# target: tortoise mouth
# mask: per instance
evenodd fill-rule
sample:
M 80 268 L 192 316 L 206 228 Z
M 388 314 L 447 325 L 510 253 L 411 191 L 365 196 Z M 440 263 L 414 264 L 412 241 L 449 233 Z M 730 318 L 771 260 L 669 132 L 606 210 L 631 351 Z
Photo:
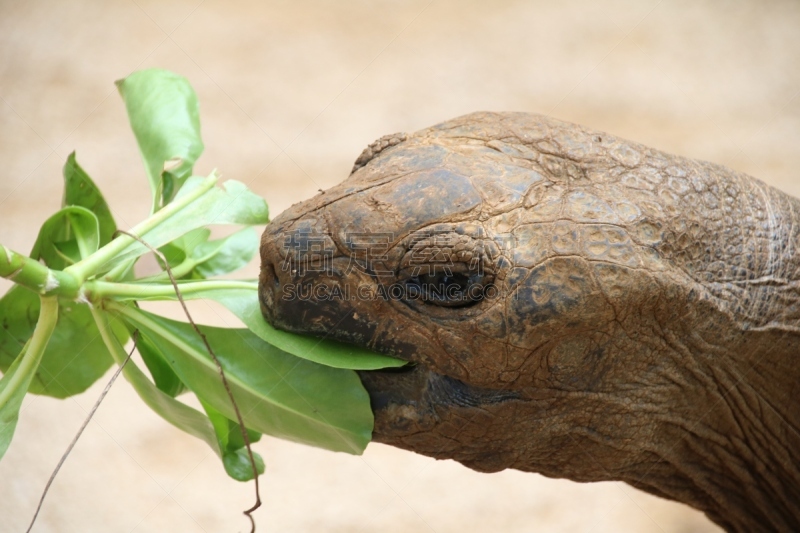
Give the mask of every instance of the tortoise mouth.
M 370 397 L 371 407 L 375 417 L 373 441 L 396 445 L 399 438 L 431 431 L 450 410 L 482 410 L 489 406 L 511 401 L 517 401 L 526 399 L 517 391 L 481 388 L 433 371 L 421 364 L 412 364 L 399 368 L 357 372 Z
M 373 438 L 374 442 L 391 443 L 399 437 L 432 429 L 436 419 L 426 396 L 427 384 L 432 372 L 421 365 L 410 364 L 398 369 L 388 369 L 368 371 L 357 371 L 361 381 L 369 396 L 371 406 L 375 419 Z
M 384 409 L 393 404 L 417 404 L 423 401 L 425 388 L 431 371 L 421 365 L 412 363 L 398 368 L 371 370 L 362 370 L 357 372 L 363 384 L 370 396 L 371 405 L 374 411 Z

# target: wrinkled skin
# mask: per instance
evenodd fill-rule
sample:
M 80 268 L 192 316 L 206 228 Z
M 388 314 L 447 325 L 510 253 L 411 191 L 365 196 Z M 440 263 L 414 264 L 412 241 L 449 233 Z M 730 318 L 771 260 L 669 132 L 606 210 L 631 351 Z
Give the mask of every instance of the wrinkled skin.
M 441 459 L 453 459 L 484 473 L 512 468 L 580 481 L 621 480 L 653 494 L 687 503 L 730 531 L 800 531 L 800 253 L 800 202 L 759 181 L 717 165 L 674 156 L 605 134 L 537 115 L 476 113 L 409 135 L 389 136 L 364 151 L 350 177 L 339 185 L 287 210 L 268 226 L 262 240 L 261 300 L 264 317 L 279 328 L 341 339 L 417 363 L 410 370 L 361 373 L 376 416 L 374 440 Z M 434 262 L 443 241 L 453 268 L 460 272 L 480 264 L 483 272 L 476 282 L 497 292 L 463 306 L 449 306 L 446 301 L 394 298 L 291 297 L 286 287 L 305 282 L 362 295 L 397 282 L 406 287 L 418 281 L 409 265 Z M 353 232 L 385 233 L 378 253 L 364 252 Z M 326 260 L 311 252 L 326 249 Z M 306 246 L 313 235 L 320 246 Z

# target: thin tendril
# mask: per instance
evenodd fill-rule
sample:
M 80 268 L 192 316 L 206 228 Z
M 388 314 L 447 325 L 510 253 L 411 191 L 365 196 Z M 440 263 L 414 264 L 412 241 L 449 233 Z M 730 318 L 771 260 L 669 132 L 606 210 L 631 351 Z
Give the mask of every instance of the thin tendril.
M 52 473 L 43 491 L 33 517 L 25 533 L 30 533 L 41 510 L 45 499 L 51 486 L 60 470 L 95 413 L 134 352 L 136 345 L 138 334 L 137 329 L 132 336 L 134 344 L 126 358 L 119 366 L 107 384 L 83 422 L 73 439 L 59 461 Z

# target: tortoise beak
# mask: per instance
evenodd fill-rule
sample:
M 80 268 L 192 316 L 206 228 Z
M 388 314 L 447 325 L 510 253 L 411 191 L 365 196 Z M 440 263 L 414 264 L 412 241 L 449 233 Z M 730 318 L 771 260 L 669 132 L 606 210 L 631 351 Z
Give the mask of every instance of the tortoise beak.
M 269 323 L 274 324 L 275 316 L 274 312 L 277 299 L 280 298 L 282 284 L 275 269 L 280 267 L 274 263 L 274 255 L 270 253 L 265 254 L 262 246 L 262 260 L 259 281 L 259 299 L 262 314 Z M 267 258 L 266 262 L 264 259 L 265 255 Z
M 375 423 L 372 440 L 389 444 L 406 435 L 430 431 L 436 425 L 436 416 L 428 394 L 428 387 L 431 380 L 431 372 L 421 365 L 409 365 L 400 368 L 358 372 L 360 378 L 369 395 L 372 409 L 375 416 Z

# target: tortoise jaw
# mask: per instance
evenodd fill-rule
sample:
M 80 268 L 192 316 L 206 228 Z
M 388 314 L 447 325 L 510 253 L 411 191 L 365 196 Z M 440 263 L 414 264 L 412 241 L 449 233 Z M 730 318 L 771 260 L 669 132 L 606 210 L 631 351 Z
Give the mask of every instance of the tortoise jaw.
M 525 400 L 518 391 L 483 389 L 433 371 L 422 364 L 412 364 L 401 368 L 357 372 L 369 395 L 375 419 L 373 440 L 413 450 L 428 455 L 437 455 L 436 448 L 440 441 L 438 426 L 455 413 L 460 417 L 470 418 L 477 413 L 496 409 L 506 402 Z
M 388 369 L 358 372 L 360 378 L 369 395 L 372 410 L 375 417 L 373 441 L 392 444 L 404 436 L 430 431 L 436 424 L 436 415 L 427 393 L 433 373 L 422 365 L 412 365 L 396 369 Z

